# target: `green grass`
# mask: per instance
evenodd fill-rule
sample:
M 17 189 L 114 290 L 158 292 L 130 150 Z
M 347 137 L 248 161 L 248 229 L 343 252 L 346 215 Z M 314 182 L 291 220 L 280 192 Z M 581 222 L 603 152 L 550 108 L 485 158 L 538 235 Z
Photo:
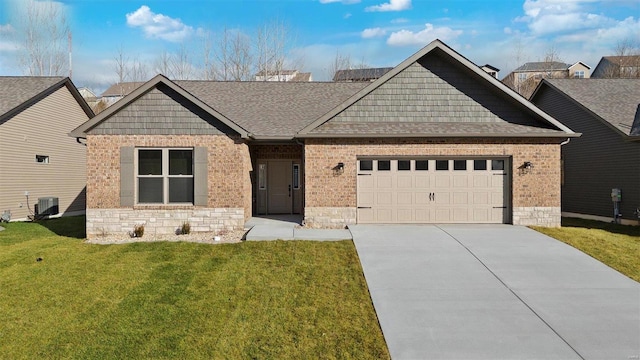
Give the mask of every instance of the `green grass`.
M 389 358 L 352 241 L 332 242 L 251 242 L 215 245 L 188 243 L 137 243 L 122 245 L 91 245 L 82 242 L 84 217 L 77 217 L 34 223 L 8 223 L 0 234 L 0 358 L 19 358 L 138 359 L 144 358 L 219 359 Z
M 562 241 L 578 249 L 635 280 L 640 282 L 640 226 L 628 226 L 596 221 L 571 218 L 562 218 L 562 228 L 551 228 L 533 227 L 533 229 Z

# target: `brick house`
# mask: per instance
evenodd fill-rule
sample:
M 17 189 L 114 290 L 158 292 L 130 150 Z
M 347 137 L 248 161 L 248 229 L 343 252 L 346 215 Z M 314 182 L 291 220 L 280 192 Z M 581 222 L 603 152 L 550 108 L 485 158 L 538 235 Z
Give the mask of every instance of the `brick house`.
M 505 223 L 556 226 L 560 225 L 560 143 L 578 135 L 555 120 L 437 39 L 374 82 L 333 83 L 171 81 L 159 75 L 72 132 L 72 136 L 87 138 L 87 233 L 90 238 L 104 232 L 126 232 L 139 222 L 157 232 L 172 232 L 187 220 L 195 231 L 213 231 L 242 227 L 248 218 L 265 214 L 302 214 L 307 227 L 341 227 L 354 223 Z

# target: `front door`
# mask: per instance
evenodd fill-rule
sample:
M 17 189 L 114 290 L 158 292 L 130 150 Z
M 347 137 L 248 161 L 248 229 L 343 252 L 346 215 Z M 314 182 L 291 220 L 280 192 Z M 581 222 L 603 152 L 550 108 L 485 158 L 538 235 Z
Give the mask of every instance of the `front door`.
M 267 181 L 268 186 L 267 197 L 267 212 L 270 214 L 290 214 L 293 212 L 292 165 L 292 161 L 288 160 L 268 160 Z

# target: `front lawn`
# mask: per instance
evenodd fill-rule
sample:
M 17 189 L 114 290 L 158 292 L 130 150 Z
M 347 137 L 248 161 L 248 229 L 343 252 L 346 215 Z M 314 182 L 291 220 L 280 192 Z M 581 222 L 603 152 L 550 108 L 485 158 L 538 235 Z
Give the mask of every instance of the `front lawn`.
M 562 228 L 552 228 L 532 227 L 536 230 L 566 243 L 582 251 L 635 280 L 640 282 L 640 226 L 628 226 L 596 221 L 571 218 L 562 218 Z
M 0 235 L 0 358 L 56 358 L 109 359 L 176 358 L 231 359 L 390 358 L 379 327 L 353 243 L 349 241 L 335 242 L 251 242 L 215 245 L 188 243 L 137 243 L 122 245 L 90 245 L 82 242 L 83 230 L 77 226 L 84 223 L 84 218 L 66 218 L 37 223 L 9 223 Z

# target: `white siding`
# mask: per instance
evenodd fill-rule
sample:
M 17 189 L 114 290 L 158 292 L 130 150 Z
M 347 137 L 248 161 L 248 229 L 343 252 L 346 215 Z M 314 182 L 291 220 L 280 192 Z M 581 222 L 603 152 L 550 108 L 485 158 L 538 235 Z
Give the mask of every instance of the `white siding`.
M 29 191 L 29 204 L 32 210 L 40 197 L 58 197 L 60 214 L 85 210 L 86 162 L 86 147 L 66 134 L 89 119 L 67 88 L 63 86 L 53 93 L 0 125 L 0 213 L 10 209 L 12 219 L 25 219 L 28 214 L 25 191 Z M 36 163 L 36 154 L 49 156 L 49 164 Z

